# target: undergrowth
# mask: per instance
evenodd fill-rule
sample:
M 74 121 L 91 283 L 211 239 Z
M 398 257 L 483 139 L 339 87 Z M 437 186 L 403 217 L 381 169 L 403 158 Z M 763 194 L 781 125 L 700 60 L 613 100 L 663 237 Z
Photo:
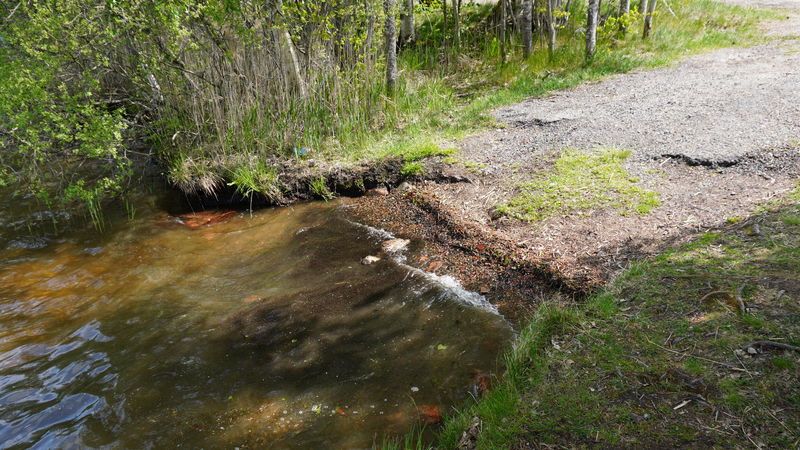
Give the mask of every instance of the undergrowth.
M 439 10 L 421 10 L 418 15 L 417 42 L 399 53 L 400 78 L 394 97 L 383 96 L 381 83 L 366 82 L 353 85 L 364 92 L 337 93 L 341 97 L 370 99 L 364 102 L 341 101 L 346 106 L 331 117 L 329 109 L 308 107 L 293 112 L 292 123 L 305 123 L 302 135 L 279 146 L 282 150 L 276 153 L 268 148 L 258 148 L 258 143 L 279 142 L 277 134 L 295 131 L 280 129 L 273 120 L 267 129 L 255 121 L 244 121 L 239 136 L 253 136 L 253 141 L 204 148 L 184 147 L 163 152 L 170 178 L 189 191 L 220 187 L 214 180 L 232 180 L 234 161 L 240 161 L 243 153 L 259 158 L 309 159 L 347 164 L 390 157 L 403 157 L 408 163 L 430 155 L 446 154 L 452 151 L 439 149 L 439 144 L 457 140 L 470 133 L 495 125 L 489 114 L 490 109 L 618 73 L 664 65 L 693 52 L 733 45 L 747 45 L 760 41 L 755 25 L 771 13 L 705 0 L 678 0 L 669 3 L 674 14 L 658 11 L 654 31 L 647 40 L 642 40 L 639 31 L 642 19 L 635 11 L 629 16 L 630 32 L 623 36 L 617 32 L 618 26 L 610 19 L 599 31 L 598 51 L 591 65 L 584 65 L 584 45 L 579 25 L 585 16 L 582 2 L 574 2 L 569 12 L 570 21 L 560 30 L 556 49 L 551 59 L 545 46 L 539 45 L 528 59 L 521 59 L 521 47 L 512 33 L 507 64 L 501 61 L 497 36 L 480 30 L 491 9 L 485 5 L 464 4 L 462 44 L 459 52 L 440 44 L 448 39 L 448 29 L 443 27 Z M 617 5 L 605 4 L 601 15 L 608 18 Z M 237 170 L 260 170 L 245 166 Z M 415 166 L 406 166 L 411 174 Z

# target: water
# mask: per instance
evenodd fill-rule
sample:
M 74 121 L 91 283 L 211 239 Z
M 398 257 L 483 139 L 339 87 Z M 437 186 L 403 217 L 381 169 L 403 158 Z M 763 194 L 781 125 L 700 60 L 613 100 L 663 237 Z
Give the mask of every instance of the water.
M 123 448 L 368 448 L 383 437 L 404 432 L 419 421 L 418 406 L 438 406 L 443 412 L 467 398 L 475 373 L 496 370 L 497 351 L 511 338 L 511 328 L 479 295 L 464 291 L 453 278 L 433 276 L 405 264 L 403 256 L 364 266 L 359 259 L 378 252 L 385 235 L 353 222 L 340 202 L 310 204 L 249 214 L 241 213 L 225 222 L 191 229 L 166 213 L 157 195 L 140 202 L 135 220 L 113 220 L 102 235 L 86 227 L 52 238 L 31 237 L 10 219 L 2 224 L 4 249 L 0 254 L 0 448 L 118 447 Z M 414 241 L 406 256 L 411 260 L 422 244 Z M 7 202 L 4 213 L 16 207 Z

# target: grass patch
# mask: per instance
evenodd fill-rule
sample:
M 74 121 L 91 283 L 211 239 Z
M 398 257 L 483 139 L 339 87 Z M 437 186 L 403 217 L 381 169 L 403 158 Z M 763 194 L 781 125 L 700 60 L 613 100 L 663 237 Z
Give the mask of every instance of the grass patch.
M 326 181 L 324 177 L 320 177 L 315 179 L 310 182 L 310 188 L 314 195 L 322 200 L 327 201 L 335 198 L 335 194 L 331 192 L 327 185 Z
M 405 177 L 417 176 L 423 174 L 423 168 L 421 162 L 406 162 L 401 170 L 401 174 Z
M 462 432 L 476 416 L 481 420 L 480 449 L 558 447 L 617 447 L 634 448 L 689 447 L 734 448 L 745 442 L 764 448 L 795 448 L 800 440 L 800 386 L 797 382 L 800 352 L 752 347 L 751 343 L 765 339 L 800 346 L 800 257 L 800 228 L 785 225 L 786 218 L 800 215 L 800 204 L 783 204 L 756 217 L 762 232 L 756 235 L 745 223 L 721 233 L 706 233 L 689 243 L 650 260 L 634 264 L 605 289 L 574 308 L 541 305 L 505 357 L 506 375 L 493 392 L 448 419 L 434 448 L 454 448 Z M 748 309 L 740 312 L 736 298 L 740 292 Z
M 498 213 L 533 222 L 542 220 L 554 215 L 586 211 L 601 208 L 611 208 L 618 209 L 622 215 L 631 212 L 646 214 L 660 204 L 656 193 L 645 190 L 636 184 L 638 180 L 630 176 L 622 165 L 629 156 L 631 151 L 616 149 L 606 149 L 594 153 L 566 150 L 555 163 L 552 171 L 535 175 L 534 180 L 517 185 L 518 191 L 509 202 L 497 208 Z

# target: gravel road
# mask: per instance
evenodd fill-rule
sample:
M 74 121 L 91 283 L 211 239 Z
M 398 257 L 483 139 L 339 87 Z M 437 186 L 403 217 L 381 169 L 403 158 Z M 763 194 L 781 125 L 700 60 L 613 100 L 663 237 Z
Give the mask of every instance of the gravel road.
M 555 265 L 572 267 L 573 276 L 602 281 L 633 259 L 645 256 L 702 231 L 724 225 L 726 218 L 747 216 L 758 204 L 792 190 L 800 173 L 800 0 L 729 0 L 742 5 L 786 8 L 787 19 L 763 25 L 765 34 L 777 37 L 769 43 L 749 48 L 728 48 L 690 57 L 673 67 L 625 74 L 540 98 L 532 99 L 494 111 L 498 120 L 507 124 L 505 128 L 486 131 L 467 138 L 460 144 L 459 157 L 483 167 L 470 184 L 438 185 L 431 187 L 449 208 L 459 210 L 464 217 L 504 233 L 537 254 L 550 255 Z M 566 147 L 587 150 L 602 147 L 627 148 L 633 152 L 626 169 L 643 180 L 644 186 L 659 193 L 663 204 L 651 214 L 621 216 L 615 211 L 592 211 L 588 214 L 555 217 L 534 225 L 511 220 L 491 221 L 492 208 L 513 196 L 516 183 L 542 167 L 542 162 Z

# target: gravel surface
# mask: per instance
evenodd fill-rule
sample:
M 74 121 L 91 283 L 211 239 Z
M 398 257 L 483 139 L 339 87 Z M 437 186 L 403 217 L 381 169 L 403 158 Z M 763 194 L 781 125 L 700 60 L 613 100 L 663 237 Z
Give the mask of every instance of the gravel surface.
M 495 111 L 496 119 L 509 125 L 505 133 L 489 132 L 474 141 L 466 153 L 478 162 L 489 164 L 511 160 L 524 159 L 537 152 L 567 147 L 586 148 L 615 146 L 632 149 L 641 156 L 679 155 L 695 160 L 730 165 L 752 150 L 785 144 L 800 137 L 800 54 L 795 43 L 788 42 L 745 49 L 724 49 L 690 58 L 676 67 L 621 75 L 600 83 L 588 84 L 544 98 L 533 99 Z
M 577 279 L 593 279 L 601 283 L 630 260 L 651 254 L 705 230 L 723 226 L 727 218 L 747 216 L 757 206 L 794 188 L 800 169 L 800 38 L 800 12 L 787 10 L 788 19 L 764 25 L 764 33 L 783 37 L 757 47 L 723 49 L 688 58 L 674 67 L 626 74 L 496 110 L 496 117 L 508 126 L 470 136 L 460 144 L 460 160 L 477 163 L 480 171 L 471 175 L 474 182 L 428 186 L 446 207 L 459 211 L 465 219 L 504 234 L 523 248 L 563 268 Z M 533 172 L 546 170 L 560 150 L 566 147 L 588 150 L 600 147 L 630 148 L 633 154 L 625 167 L 649 189 L 659 193 L 663 204 L 648 215 L 620 215 L 618 211 L 600 210 L 554 217 L 534 225 L 507 219 L 493 221 L 490 217 L 494 207 L 512 197 L 517 182 L 528 179 Z M 731 1 L 752 6 L 777 6 L 800 10 L 800 0 Z

